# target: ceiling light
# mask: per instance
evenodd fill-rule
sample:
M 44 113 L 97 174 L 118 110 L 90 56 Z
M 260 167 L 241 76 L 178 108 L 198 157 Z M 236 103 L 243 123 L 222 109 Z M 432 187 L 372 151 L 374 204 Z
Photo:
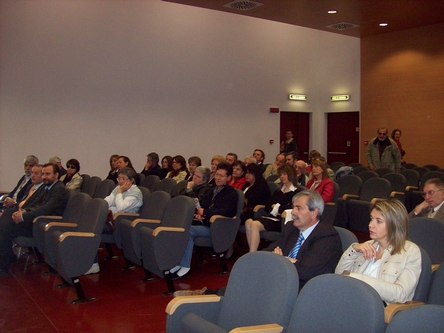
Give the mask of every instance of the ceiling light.
M 330 10 L 329 9 L 328 14 L 335 14 L 338 12 L 335 10 Z
M 350 96 L 348 95 L 335 95 L 331 96 L 331 102 L 338 101 L 346 101 L 350 99 Z
M 293 94 L 289 94 L 289 99 L 292 100 L 298 100 L 303 101 L 307 100 L 307 96 L 305 95 Z
M 383 27 L 388 26 L 388 23 L 380 23 L 379 26 Z

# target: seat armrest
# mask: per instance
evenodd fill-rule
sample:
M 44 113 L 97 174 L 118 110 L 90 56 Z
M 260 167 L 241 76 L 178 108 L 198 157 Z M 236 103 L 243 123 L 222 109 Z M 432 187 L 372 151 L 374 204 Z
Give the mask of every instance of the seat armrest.
M 185 230 L 184 228 L 174 227 L 156 227 L 158 228 L 154 229 L 152 234 L 154 237 L 158 235 L 161 232 L 166 232 L 164 231 L 171 232 L 184 232 Z
M 144 219 L 140 218 L 133 221 L 132 220 L 131 227 L 135 227 L 137 224 L 142 223 L 156 224 L 160 224 L 161 222 L 160 220 L 150 219 Z
M 231 330 L 230 333 L 246 333 L 250 332 L 259 333 L 279 333 L 283 331 L 283 327 L 277 324 L 265 324 L 263 325 L 258 325 L 250 326 L 238 327 Z
M 333 202 L 328 202 L 323 205 L 334 206 L 337 204 Z
M 71 228 L 75 228 L 77 227 L 77 223 L 58 222 L 57 222 L 49 222 L 45 227 L 45 231 L 47 231 L 52 227 L 62 227 Z
M 54 220 L 61 220 L 62 218 L 62 216 L 57 216 L 41 215 L 43 216 L 39 216 L 35 218 L 34 217 L 33 223 L 35 223 L 39 221 L 40 220 L 44 220 L 42 219 L 49 220 L 47 219 Z
M 382 198 L 373 198 L 370 203 L 372 204 L 370 205 L 374 205 L 376 202 L 386 200 Z
M 432 273 L 436 271 L 437 271 L 440 266 L 440 264 L 432 264 L 432 269 L 431 267 Z
M 265 205 L 256 205 L 253 210 L 253 212 L 257 212 L 260 210 L 258 209 L 265 208 Z
M 113 219 L 115 220 L 119 217 L 124 216 L 131 216 L 136 217 L 140 215 L 141 214 L 135 213 L 119 212 L 118 212 L 113 215 Z
M 174 313 L 180 305 L 184 304 L 195 303 L 213 303 L 221 301 L 221 297 L 216 295 L 197 295 L 195 296 L 180 296 L 173 299 L 169 302 L 165 310 L 168 315 L 173 315 Z
M 415 190 L 419 190 L 419 187 L 415 186 L 406 186 L 405 191 L 407 192 Z
M 59 238 L 59 242 L 63 242 L 67 237 L 94 237 L 95 235 L 94 233 L 86 232 L 65 232 L 61 234 Z
M 397 195 L 405 195 L 405 193 L 403 192 L 393 191 L 390 193 L 390 197 L 392 198 L 396 196 Z
M 354 199 L 359 199 L 360 196 L 359 195 L 349 194 L 344 194 L 342 197 L 343 200 Z
M 401 303 L 394 303 L 388 304 L 384 311 L 385 317 L 385 321 L 386 323 L 390 323 L 390 322 L 397 312 L 418 306 L 423 305 L 424 305 L 424 303 L 419 301 L 407 301 L 409 302 Z
M 211 220 L 208 222 L 213 223 L 218 219 L 220 218 L 227 219 L 235 219 L 235 217 L 228 217 L 221 215 L 214 215 L 209 219 Z

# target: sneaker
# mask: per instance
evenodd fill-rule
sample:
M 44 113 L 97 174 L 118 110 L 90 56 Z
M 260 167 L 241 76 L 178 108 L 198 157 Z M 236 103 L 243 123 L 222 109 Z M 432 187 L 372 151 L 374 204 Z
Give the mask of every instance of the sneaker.
M 93 265 L 91 267 L 84 275 L 94 274 L 100 272 L 100 268 L 98 263 L 93 263 Z
M 184 296 L 188 296 L 203 295 L 207 289 L 207 287 L 204 287 L 204 288 L 196 290 L 183 290 L 175 291 L 173 295 L 173 297 Z

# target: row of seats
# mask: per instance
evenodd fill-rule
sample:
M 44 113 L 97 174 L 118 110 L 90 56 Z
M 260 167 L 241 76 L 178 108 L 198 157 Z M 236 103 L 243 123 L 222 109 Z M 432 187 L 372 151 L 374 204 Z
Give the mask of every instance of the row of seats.
M 361 332 L 444 332 L 444 265 L 440 266 L 432 282 L 430 276 L 430 268 L 423 271 L 415 295 L 415 299 L 422 298 L 422 303 L 389 305 L 385 310 L 378 293 L 365 282 L 342 275 L 326 274 L 311 279 L 298 294 L 298 278 L 294 267 L 286 258 L 266 252 L 255 252 L 242 256 L 234 265 L 224 296 L 209 295 L 176 297 L 167 305 L 167 332 L 271 332 Z M 426 253 L 422 250 L 424 265 L 430 264 Z M 425 296 L 421 289 L 432 286 L 430 292 Z M 408 310 L 393 311 L 395 307 L 401 308 L 412 307 Z

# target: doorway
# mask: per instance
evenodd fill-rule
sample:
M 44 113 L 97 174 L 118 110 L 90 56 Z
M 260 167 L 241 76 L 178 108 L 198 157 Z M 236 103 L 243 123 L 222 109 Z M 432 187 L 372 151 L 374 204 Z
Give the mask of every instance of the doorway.
M 296 141 L 298 148 L 298 159 L 301 159 L 307 161 L 308 157 L 309 148 L 310 128 L 310 113 L 302 112 L 288 112 L 284 111 L 280 113 L 280 143 L 286 140 L 286 136 L 285 135 L 288 130 L 292 130 L 294 135 L 293 139 Z
M 342 162 L 346 165 L 360 161 L 359 160 L 359 111 L 349 112 L 327 113 L 327 159 L 328 163 L 338 162 Z

